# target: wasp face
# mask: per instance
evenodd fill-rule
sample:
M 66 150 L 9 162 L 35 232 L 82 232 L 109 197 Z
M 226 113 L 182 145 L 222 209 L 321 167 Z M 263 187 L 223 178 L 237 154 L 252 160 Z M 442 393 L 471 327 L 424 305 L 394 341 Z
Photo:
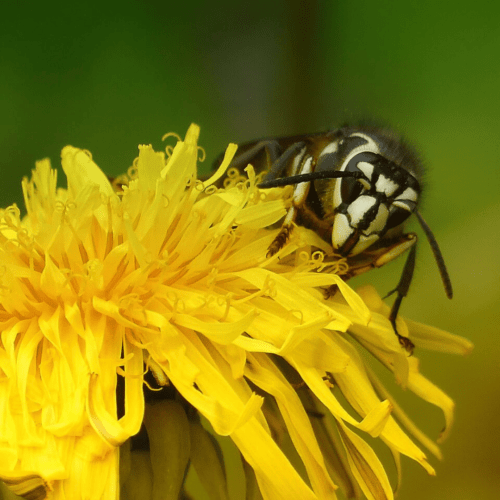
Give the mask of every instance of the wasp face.
M 343 256 L 359 254 L 383 237 L 388 231 L 395 230 L 409 217 L 416 208 L 420 191 L 419 183 L 410 172 L 373 150 L 360 151 L 358 147 L 354 154 L 348 156 L 339 170 L 356 174 L 356 176 L 339 179 L 336 184 L 333 195 L 334 217 L 332 235 L 332 245 Z

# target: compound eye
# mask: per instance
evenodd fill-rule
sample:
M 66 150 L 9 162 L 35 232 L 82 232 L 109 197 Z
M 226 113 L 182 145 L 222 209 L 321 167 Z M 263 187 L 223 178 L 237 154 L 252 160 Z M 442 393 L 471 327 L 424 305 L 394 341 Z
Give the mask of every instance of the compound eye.
M 370 184 L 366 179 L 362 178 L 354 179 L 356 178 L 346 178 L 342 180 L 341 190 L 342 202 L 349 204 L 356 200 L 365 190 L 370 190 L 371 188 Z
M 346 178 L 341 181 L 342 182 L 341 187 L 341 195 L 343 203 L 349 204 L 353 202 L 357 198 L 358 198 L 363 190 L 363 186 L 357 179 L 353 178 Z
M 341 197 L 343 203 L 349 204 L 356 200 L 361 195 L 364 190 L 371 191 L 371 186 L 370 182 L 376 163 L 380 160 L 379 156 L 370 152 L 364 152 L 356 155 L 346 164 L 345 172 L 354 174 L 354 176 L 342 179 L 341 184 Z
M 385 228 L 387 230 L 398 226 L 404 222 L 411 214 L 410 211 L 393 205 L 391 206 Z

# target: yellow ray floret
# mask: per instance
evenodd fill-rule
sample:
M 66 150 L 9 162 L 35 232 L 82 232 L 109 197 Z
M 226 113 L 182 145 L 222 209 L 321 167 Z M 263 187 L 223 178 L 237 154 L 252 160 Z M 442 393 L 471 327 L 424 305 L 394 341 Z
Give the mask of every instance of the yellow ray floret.
M 439 448 L 414 425 L 367 364 L 359 349 L 367 350 L 394 374 L 396 381 L 444 411 L 447 434 L 452 423 L 453 401 L 420 373 L 417 358 L 408 358 L 393 332 L 385 307 L 371 287 L 354 292 L 342 277 L 349 267 L 314 232 L 298 226 L 278 256 L 266 257 L 267 249 L 277 234 L 276 223 L 286 214 L 291 189 L 260 190 L 253 167 L 232 176 L 226 188 L 219 187 L 237 147 L 231 144 L 219 169 L 205 182 L 197 180 L 199 127 L 191 125 L 184 140 L 165 153 L 155 152 L 151 146 L 140 146 L 138 158 L 117 190 L 87 152 L 67 145 L 62 152 L 62 165 L 68 182 L 65 190 L 56 188 L 56 174 L 47 159 L 37 163 L 31 179 L 22 181 L 27 214 L 23 219 L 16 205 L 0 211 L 0 478 L 14 491 L 32 498 L 77 499 L 112 499 L 120 496 L 119 449 L 125 458 L 129 439 L 139 432 L 144 421 L 150 436 L 151 469 L 143 462 L 134 470 L 158 476 L 150 484 L 152 494 L 165 483 L 176 494 L 183 490 L 184 470 L 191 459 L 209 489 L 220 491 L 211 479 L 224 477 L 219 460 L 211 460 L 216 475 L 205 474 L 202 449 L 215 458 L 218 450 L 194 413 L 204 416 L 215 434 L 232 438 L 265 499 L 336 499 L 334 476 L 340 478 L 341 485 L 375 499 L 394 497 L 384 467 L 362 434 L 383 439 L 395 456 L 406 455 L 433 473 L 425 455 L 409 435 L 438 456 Z M 472 348 L 466 340 L 401 319 L 400 333 L 431 349 L 462 353 Z M 173 396 L 154 408 L 145 403 L 146 373 L 152 372 L 159 392 L 168 386 Z M 279 442 L 286 434 L 305 470 L 303 475 Z M 158 477 L 164 460 L 180 457 L 172 476 Z M 327 301 L 320 288 L 336 285 L 339 291 Z M 171 424 L 169 432 L 156 424 L 162 414 Z M 124 458 L 122 472 L 133 468 Z M 330 438 L 318 442 L 318 430 Z M 161 442 L 177 443 L 166 451 Z M 198 435 L 201 443 L 189 444 Z

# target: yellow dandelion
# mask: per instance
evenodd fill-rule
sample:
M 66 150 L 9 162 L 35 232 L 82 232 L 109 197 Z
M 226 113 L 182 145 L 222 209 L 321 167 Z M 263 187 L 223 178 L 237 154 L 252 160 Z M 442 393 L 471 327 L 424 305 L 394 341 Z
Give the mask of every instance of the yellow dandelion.
M 219 170 L 205 183 L 196 180 L 198 126 L 191 125 L 186 137 L 165 155 L 143 145 L 127 181 L 117 191 L 85 151 L 68 146 L 62 150 L 62 163 L 69 187 L 59 190 L 49 160 L 38 161 L 31 180 L 22 181 L 27 212 L 23 219 L 15 205 L 0 212 L 0 478 L 16 493 L 31 499 L 106 499 L 128 498 L 176 499 L 182 496 L 187 467 L 192 463 L 210 498 L 228 499 L 223 459 L 214 436 L 229 436 L 241 453 L 249 491 L 259 491 L 264 499 L 335 499 L 339 485 L 346 494 L 380 500 L 394 497 L 384 466 L 363 436 L 379 437 L 391 450 L 399 471 L 399 456 L 406 455 L 434 474 L 422 448 L 439 457 L 439 447 L 417 428 L 370 368 L 362 351 L 368 351 L 395 375 L 396 382 L 443 410 L 446 422 L 443 438 L 451 426 L 454 402 L 419 372 L 417 357 L 409 357 L 394 334 L 385 305 L 370 286 L 355 292 L 339 277 L 347 262 L 323 258 L 331 250 L 314 232 L 298 227 L 279 256 L 265 257 L 278 229 L 268 229 L 285 215 L 290 189 L 259 190 L 253 169 L 248 166 L 246 179 L 232 171 L 227 188 L 216 188 L 237 147 L 231 144 Z M 410 336 L 418 347 L 461 353 L 471 350 L 469 342 L 438 330 L 400 319 L 400 333 Z M 321 288 L 336 284 L 340 292 L 326 301 Z M 147 434 L 146 446 L 134 445 L 131 436 Z M 211 426 L 210 432 L 202 425 L 200 414 Z

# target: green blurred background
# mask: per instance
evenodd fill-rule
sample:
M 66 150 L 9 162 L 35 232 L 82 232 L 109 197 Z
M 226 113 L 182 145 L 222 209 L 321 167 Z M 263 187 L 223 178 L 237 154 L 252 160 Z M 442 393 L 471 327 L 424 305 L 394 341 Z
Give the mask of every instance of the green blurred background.
M 109 174 L 119 174 L 132 164 L 139 143 L 151 143 L 160 150 L 162 133 L 175 131 L 183 135 L 192 120 L 202 127 L 200 143 L 206 150 L 209 162 L 230 143 L 266 136 L 318 131 L 361 118 L 371 118 L 397 127 L 419 146 L 428 164 L 427 191 L 421 210 L 438 238 L 454 282 L 455 299 L 446 300 L 428 245 L 420 245 L 416 276 L 409 299 L 403 304 L 403 314 L 470 338 L 477 347 L 469 357 L 462 358 L 417 351 L 424 372 L 455 399 L 457 406 L 455 431 L 443 447 L 445 461 L 431 460 L 439 475 L 431 478 L 415 464 L 403 459 L 404 481 L 399 499 L 491 499 L 500 497 L 500 339 L 499 335 L 500 273 L 500 156 L 498 136 L 500 132 L 500 8 L 494 2 L 376 1 L 338 2 L 256 1 L 237 5 L 223 2 L 144 2 L 124 0 L 73 4 L 65 2 L 20 2 L 2 6 L 0 29 L 0 207 L 22 202 L 20 180 L 33 168 L 35 160 L 48 156 L 59 169 L 59 150 L 67 144 L 89 149 L 98 165 Z M 400 395 L 410 413 L 433 436 L 437 436 L 443 423 L 440 413 L 405 393 Z M 402 260 L 366 276 L 383 294 L 393 287 L 401 270 Z M 230 483 L 234 500 L 240 499 L 236 482 Z

